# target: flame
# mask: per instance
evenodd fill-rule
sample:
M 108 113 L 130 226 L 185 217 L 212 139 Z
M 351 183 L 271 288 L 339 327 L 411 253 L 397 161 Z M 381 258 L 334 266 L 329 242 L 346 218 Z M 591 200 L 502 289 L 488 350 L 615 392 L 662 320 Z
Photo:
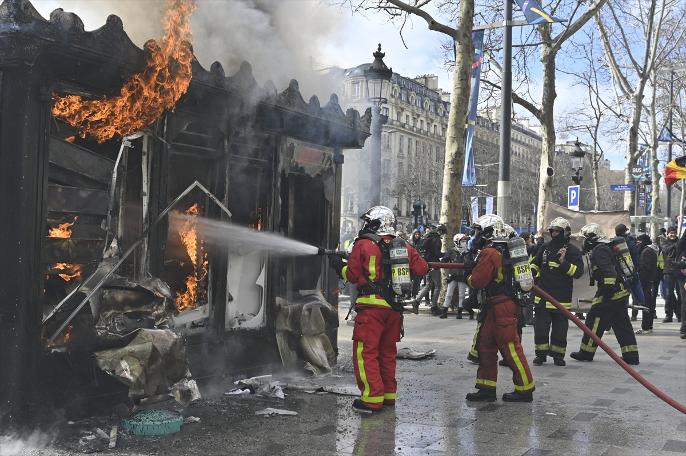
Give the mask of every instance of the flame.
M 167 8 L 164 20 L 164 36 L 159 44 L 154 40 L 150 40 L 143 45 L 148 54 L 145 68 L 131 77 L 122 87 L 118 96 L 94 100 L 87 100 L 79 96 L 54 94 L 52 113 L 55 117 L 61 118 L 79 130 L 81 137 L 91 136 L 99 142 L 103 142 L 115 136 L 128 136 L 147 126 L 162 115 L 165 110 L 173 108 L 179 98 L 187 91 L 192 75 L 193 50 L 190 43 L 191 33 L 189 18 L 195 8 L 195 0 L 167 0 Z
M 206 292 L 199 289 L 199 284 L 206 279 L 208 272 L 208 264 L 207 253 L 204 247 L 204 241 L 198 238 L 197 221 L 197 217 L 200 213 L 200 208 L 197 203 L 192 205 L 189 209 L 184 212 L 186 216 L 179 231 L 179 235 L 193 266 L 193 272 L 185 278 L 186 292 L 177 292 L 175 301 L 176 307 L 179 312 L 197 307 L 199 301 L 206 299 Z
M 72 135 L 65 138 L 64 139 L 65 141 L 70 143 L 74 143 L 76 138 L 76 137 Z
M 58 225 L 58 227 L 50 228 L 49 229 L 48 237 L 55 238 L 71 238 L 72 234 L 72 227 L 78 219 L 77 215 L 72 222 L 66 222 Z
M 59 337 L 52 341 L 47 344 L 47 347 L 50 348 L 67 345 L 72 337 L 73 331 L 73 326 L 71 323 L 66 329 L 61 337 Z
M 76 279 L 81 278 L 82 273 L 81 266 L 76 264 L 66 263 L 57 263 L 52 266 L 53 269 L 65 271 L 66 272 L 58 274 L 58 276 L 67 282 L 71 281 L 72 279 Z

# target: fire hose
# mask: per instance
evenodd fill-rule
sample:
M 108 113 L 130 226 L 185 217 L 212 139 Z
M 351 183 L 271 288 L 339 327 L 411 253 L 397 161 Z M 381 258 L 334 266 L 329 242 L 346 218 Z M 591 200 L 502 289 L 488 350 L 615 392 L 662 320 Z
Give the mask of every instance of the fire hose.
M 630 375 L 642 385 L 659 398 L 682 413 L 686 415 L 686 406 L 673 399 L 664 392 L 651 383 L 623 360 L 619 355 L 606 344 L 591 330 L 580 320 L 548 293 L 539 287 L 534 285 L 532 291 L 538 296 L 555 306 L 561 313 L 575 324 L 587 335 Z M 430 267 L 436 269 L 464 269 L 464 263 L 451 263 L 429 262 Z

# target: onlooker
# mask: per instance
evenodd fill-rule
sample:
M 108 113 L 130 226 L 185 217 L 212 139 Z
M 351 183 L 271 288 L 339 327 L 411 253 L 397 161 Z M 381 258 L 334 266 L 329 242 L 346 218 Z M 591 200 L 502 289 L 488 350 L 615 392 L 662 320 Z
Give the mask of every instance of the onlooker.
M 446 225 L 440 224 L 426 235 L 422 244 L 424 251 L 424 259 L 428 262 L 438 262 L 442 256 L 442 243 L 441 236 L 447 233 Z M 431 311 L 433 315 L 437 315 L 441 312 L 438 306 L 438 299 L 441 289 L 441 271 L 438 269 L 431 269 L 426 277 L 426 283 L 417 296 L 415 301 L 420 301 L 431 292 Z
M 653 318 L 656 302 L 656 297 L 653 293 L 654 283 L 657 278 L 657 250 L 652 247 L 652 242 L 649 235 L 643 233 L 637 237 L 637 245 L 640 251 L 638 267 L 641 285 L 643 290 L 645 301 L 644 305 L 650 310 L 643 311 L 641 329 L 637 330 L 635 334 L 648 334 L 652 333 L 653 327 Z
M 681 272 L 675 264 L 678 260 L 677 235 L 677 231 L 676 227 L 670 227 L 667 231 L 667 236 L 661 246 L 664 255 L 665 265 L 663 280 L 665 287 L 665 293 L 663 296 L 665 300 L 665 312 L 666 316 L 663 322 L 668 323 L 673 321 L 673 317 L 675 313 L 680 316 L 680 304 L 682 300 L 682 289 L 678 285 L 678 280 L 681 276 Z
M 443 319 L 447 318 L 447 312 L 454 299 L 454 293 L 457 288 L 458 293 L 457 312 L 457 319 L 462 319 L 462 315 L 467 287 L 464 270 L 450 270 L 447 280 L 448 284 L 440 318 Z M 468 253 L 467 246 L 467 239 L 464 234 L 458 233 L 453 238 L 454 245 L 441 260 L 442 262 L 465 263 L 465 257 Z M 470 316 L 474 313 L 470 310 Z

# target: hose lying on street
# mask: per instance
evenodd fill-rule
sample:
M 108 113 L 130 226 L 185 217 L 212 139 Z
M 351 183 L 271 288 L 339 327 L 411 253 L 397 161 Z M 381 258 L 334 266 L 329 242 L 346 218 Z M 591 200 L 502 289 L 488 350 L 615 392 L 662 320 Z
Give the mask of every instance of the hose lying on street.
M 671 397 L 651 383 L 623 360 L 619 355 L 606 344 L 591 330 L 579 319 L 549 294 L 537 286 L 534 286 L 532 291 L 538 296 L 555 306 L 561 313 L 575 324 L 587 335 L 630 375 L 652 393 L 677 410 L 686 415 L 686 407 Z M 427 264 L 432 268 L 457 269 L 464 269 L 464 263 L 449 263 L 431 262 Z

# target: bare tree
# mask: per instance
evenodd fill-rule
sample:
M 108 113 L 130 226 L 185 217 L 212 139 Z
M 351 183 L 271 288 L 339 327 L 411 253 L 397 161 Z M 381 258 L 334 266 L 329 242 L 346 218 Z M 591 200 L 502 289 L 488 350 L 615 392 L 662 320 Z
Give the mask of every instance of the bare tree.
M 617 110 L 628 126 L 625 177 L 626 184 L 632 181 L 631 170 L 635 165 L 640 154 L 638 140 L 644 106 L 644 96 L 651 77 L 656 68 L 661 67 L 669 56 L 683 43 L 684 29 L 675 22 L 672 27 L 666 27 L 668 18 L 673 17 L 677 14 L 683 15 L 684 8 L 680 0 L 610 0 L 607 5 L 606 12 L 595 17 L 603 46 L 607 63 L 612 72 L 614 88 L 617 94 Z M 626 193 L 624 201 L 624 208 L 630 211 L 633 207 L 632 194 Z

